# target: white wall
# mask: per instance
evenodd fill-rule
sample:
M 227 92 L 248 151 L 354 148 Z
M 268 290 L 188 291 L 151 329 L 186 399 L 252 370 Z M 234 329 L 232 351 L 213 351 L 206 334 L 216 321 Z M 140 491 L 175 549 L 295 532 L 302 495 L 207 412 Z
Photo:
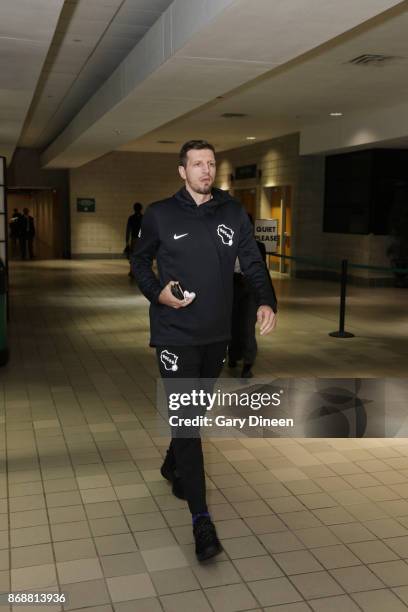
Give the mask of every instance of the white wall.
M 128 216 L 133 213 L 132 204 L 139 200 L 144 206 L 175 193 L 182 184 L 177 171 L 177 155 L 171 154 L 135 153 L 113 152 L 79 168 L 70 170 L 71 241 L 71 249 L 73 257 L 83 256 L 117 256 L 122 253 L 125 245 L 125 229 Z M 96 213 L 77 213 L 76 202 L 79 197 L 96 199 Z

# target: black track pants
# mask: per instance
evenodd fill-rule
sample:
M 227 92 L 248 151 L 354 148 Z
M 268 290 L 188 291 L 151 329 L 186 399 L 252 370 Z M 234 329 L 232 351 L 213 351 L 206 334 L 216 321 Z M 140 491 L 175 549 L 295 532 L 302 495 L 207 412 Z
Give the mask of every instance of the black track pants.
M 204 386 L 206 391 L 211 392 L 213 386 L 221 371 L 226 352 L 227 342 L 224 341 L 200 346 L 160 346 L 156 347 L 160 373 L 163 379 L 177 379 L 181 385 L 177 385 L 179 392 L 189 393 L 194 388 L 198 390 Z M 176 437 L 173 432 L 171 443 L 165 461 L 171 467 L 176 469 L 181 479 L 191 514 L 196 514 L 207 511 L 204 465 L 201 439 L 199 435 L 199 429 L 195 429 L 193 437 Z M 173 385 L 168 387 L 164 382 L 167 395 L 174 389 Z M 213 379 L 208 384 L 200 383 L 200 379 Z M 184 383 L 183 379 L 188 379 Z

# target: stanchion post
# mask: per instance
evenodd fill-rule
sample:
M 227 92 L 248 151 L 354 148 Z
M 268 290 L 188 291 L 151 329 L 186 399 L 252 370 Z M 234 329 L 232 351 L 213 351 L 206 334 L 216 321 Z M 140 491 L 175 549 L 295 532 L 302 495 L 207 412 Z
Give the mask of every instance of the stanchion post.
M 345 331 L 345 321 L 346 299 L 347 276 L 348 272 L 348 260 L 343 258 L 341 266 L 341 278 L 340 301 L 339 324 L 339 330 L 329 333 L 330 336 L 340 338 L 349 338 L 354 337 L 354 334 Z

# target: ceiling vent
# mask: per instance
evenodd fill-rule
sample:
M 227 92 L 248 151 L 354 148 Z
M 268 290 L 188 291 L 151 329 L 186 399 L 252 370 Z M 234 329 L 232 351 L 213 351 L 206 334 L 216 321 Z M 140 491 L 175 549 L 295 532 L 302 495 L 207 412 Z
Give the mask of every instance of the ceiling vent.
M 222 114 L 221 117 L 226 118 L 241 118 L 246 117 L 249 115 L 242 113 L 234 113 L 232 112 L 228 113 L 228 112 Z
M 393 60 L 402 59 L 396 56 L 385 55 L 379 54 L 363 54 L 356 57 L 348 62 L 355 65 L 383 65 Z

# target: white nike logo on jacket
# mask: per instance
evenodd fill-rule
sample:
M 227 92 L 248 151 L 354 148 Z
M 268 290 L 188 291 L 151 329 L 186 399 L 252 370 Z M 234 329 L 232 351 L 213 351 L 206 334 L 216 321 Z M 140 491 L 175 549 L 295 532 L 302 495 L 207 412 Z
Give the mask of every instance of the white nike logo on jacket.
M 188 235 L 188 233 L 185 233 L 180 235 L 174 234 L 173 238 L 175 239 L 173 240 L 177 240 Z

